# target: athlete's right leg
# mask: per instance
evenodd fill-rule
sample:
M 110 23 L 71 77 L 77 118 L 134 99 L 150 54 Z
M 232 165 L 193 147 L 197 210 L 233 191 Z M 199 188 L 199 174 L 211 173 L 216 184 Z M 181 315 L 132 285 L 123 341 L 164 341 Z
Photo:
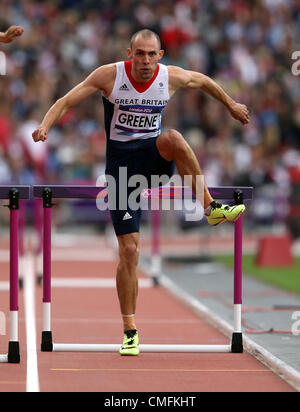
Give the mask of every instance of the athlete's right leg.
M 130 204 L 129 200 L 132 192 L 135 188 L 128 186 L 128 181 L 133 176 L 143 174 L 144 157 L 148 155 L 146 150 L 141 150 L 137 147 L 135 142 L 129 144 L 120 142 L 108 142 L 106 173 L 108 181 L 108 204 L 114 229 L 118 242 L 119 256 L 119 260 L 116 277 L 116 284 L 123 324 L 124 336 L 123 343 L 120 349 L 120 355 L 139 355 L 138 342 L 138 334 L 136 329 L 135 318 L 136 304 L 138 292 L 138 285 L 137 270 L 140 244 L 139 233 L 141 215 L 142 211 L 138 204 L 138 198 L 135 198 L 136 203 Z M 110 185 L 109 182 L 116 183 Z
M 139 246 L 140 244 L 138 231 L 133 233 L 118 236 L 119 252 L 120 259 L 117 270 L 117 289 L 123 322 L 124 335 L 122 345 L 119 351 L 121 355 L 135 356 L 139 354 L 139 339 L 135 321 L 135 314 L 138 291 L 138 281 L 137 270 L 139 254 Z
M 126 209 L 122 210 L 117 206 L 117 208 L 110 208 L 110 213 L 116 236 L 118 241 L 119 259 L 116 276 L 116 283 L 123 325 L 124 336 L 122 345 L 120 351 L 120 355 L 139 355 L 139 343 L 138 334 L 136 329 L 135 318 L 136 305 L 138 290 L 138 284 L 137 269 L 138 263 L 140 242 L 139 237 L 139 229 L 141 213 L 141 209 L 135 210 L 131 208 L 129 204 Z M 116 187 L 117 191 L 116 196 L 116 205 L 119 204 L 119 182 L 116 178 L 117 183 Z M 112 195 L 111 190 L 108 190 L 109 195 Z M 128 189 L 128 194 L 131 192 Z
M 120 259 L 117 270 L 117 276 L 116 280 L 117 284 L 117 289 L 123 321 L 124 331 L 131 329 L 136 329 L 135 318 L 136 303 L 138 291 L 138 283 L 137 270 L 139 255 L 140 240 L 139 239 L 139 233 L 137 232 L 118 236 L 119 254 Z

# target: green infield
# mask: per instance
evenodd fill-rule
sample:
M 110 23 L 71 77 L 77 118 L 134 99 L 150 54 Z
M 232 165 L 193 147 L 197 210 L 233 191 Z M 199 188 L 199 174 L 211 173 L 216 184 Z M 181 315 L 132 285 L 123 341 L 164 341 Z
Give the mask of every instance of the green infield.
M 260 267 L 255 264 L 255 255 L 243 255 L 243 273 L 248 275 L 253 276 L 264 282 L 277 287 L 300 295 L 300 257 L 296 257 L 294 266 L 286 267 Z M 229 266 L 232 267 L 234 263 L 233 256 L 228 255 L 228 256 L 222 255 L 216 257 L 216 260 Z

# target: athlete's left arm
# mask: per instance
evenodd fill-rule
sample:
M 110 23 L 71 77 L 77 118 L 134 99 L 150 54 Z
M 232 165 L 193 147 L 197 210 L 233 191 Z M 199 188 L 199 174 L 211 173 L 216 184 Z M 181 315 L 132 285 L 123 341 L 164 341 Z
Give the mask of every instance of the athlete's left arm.
M 240 104 L 236 102 L 213 80 L 209 77 L 201 73 L 187 70 L 174 66 L 169 66 L 169 86 L 171 95 L 180 88 L 200 89 L 221 102 L 227 107 L 233 118 L 237 119 L 244 125 L 249 123 L 249 113 L 247 108 L 244 104 Z

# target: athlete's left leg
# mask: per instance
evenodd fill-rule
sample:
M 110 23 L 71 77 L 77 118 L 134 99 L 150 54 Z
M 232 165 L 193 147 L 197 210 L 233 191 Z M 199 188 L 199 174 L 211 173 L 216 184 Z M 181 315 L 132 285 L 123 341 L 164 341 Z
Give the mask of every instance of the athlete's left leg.
M 194 193 L 198 193 L 202 195 L 203 190 L 204 192 L 204 202 L 203 207 L 206 209 L 211 203 L 213 199 L 203 179 L 196 179 L 197 176 L 202 176 L 203 174 L 198 161 L 192 149 L 180 133 L 172 129 L 164 133 L 163 133 L 157 138 L 156 143 L 159 153 L 165 160 L 169 161 L 173 160 L 182 179 L 186 176 L 192 176 L 192 189 Z
M 193 192 L 199 195 L 199 200 L 202 201 L 206 216 L 209 224 L 213 225 L 217 225 L 227 220 L 230 221 L 236 221 L 245 209 L 245 205 L 239 205 L 231 207 L 227 205 L 222 205 L 214 201 L 205 182 L 204 177 L 197 159 L 193 151 L 180 133 L 172 129 L 162 134 L 157 138 L 156 143 L 157 148 L 160 154 L 165 160 L 169 161 L 173 160 L 182 179 L 186 176 L 191 176 L 192 181 L 191 184 Z M 203 176 L 200 180 L 197 176 Z

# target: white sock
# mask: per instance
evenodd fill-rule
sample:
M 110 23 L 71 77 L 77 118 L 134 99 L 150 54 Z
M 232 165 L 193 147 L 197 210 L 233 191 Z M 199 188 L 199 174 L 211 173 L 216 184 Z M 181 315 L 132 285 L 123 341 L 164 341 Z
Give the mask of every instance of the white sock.
M 204 208 L 204 213 L 206 216 L 210 216 L 211 212 L 211 206 L 208 206 L 205 210 Z

